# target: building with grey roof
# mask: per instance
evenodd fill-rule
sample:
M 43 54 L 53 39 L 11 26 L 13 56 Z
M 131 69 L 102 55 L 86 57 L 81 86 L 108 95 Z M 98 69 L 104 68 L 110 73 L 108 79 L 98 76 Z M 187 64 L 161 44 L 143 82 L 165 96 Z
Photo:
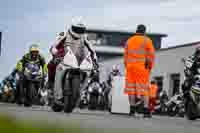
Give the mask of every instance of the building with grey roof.
M 151 78 L 155 78 L 157 81 L 159 88 L 160 92 L 161 90 L 165 90 L 168 92 L 169 96 L 173 96 L 176 92 L 177 93 L 181 91 L 181 84 L 183 83 L 184 79 L 183 67 L 182 58 L 187 57 L 193 54 L 195 48 L 200 42 L 194 42 L 167 48 L 161 48 L 161 44 L 162 40 L 163 37 L 167 37 L 168 36 L 164 34 L 148 33 L 147 36 L 148 36 L 153 40 L 154 46 L 156 50 L 156 57 L 154 67 L 151 74 Z M 130 36 L 134 34 L 133 32 L 117 31 L 96 30 L 98 29 L 94 30 L 89 30 L 88 32 L 90 36 L 91 33 L 91 35 L 96 33 L 97 34 L 90 38 L 92 40 L 97 40 L 95 41 L 101 40 L 99 44 L 95 44 L 95 49 L 99 58 L 100 58 L 101 70 L 101 79 L 104 80 L 109 72 L 110 72 L 112 65 L 117 64 L 120 66 L 120 70 L 124 75 L 123 54 L 124 50 L 123 48 L 123 44 L 122 42 L 127 40 Z

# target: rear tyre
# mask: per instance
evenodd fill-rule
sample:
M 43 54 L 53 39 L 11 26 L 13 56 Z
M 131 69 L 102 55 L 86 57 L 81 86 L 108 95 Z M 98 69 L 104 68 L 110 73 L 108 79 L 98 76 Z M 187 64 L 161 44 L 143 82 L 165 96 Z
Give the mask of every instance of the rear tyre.
M 84 109 L 84 101 L 82 100 L 80 100 L 79 107 L 80 109 Z
M 97 105 L 98 99 L 98 97 L 96 96 L 90 95 L 90 99 L 88 109 L 93 110 L 95 110 Z

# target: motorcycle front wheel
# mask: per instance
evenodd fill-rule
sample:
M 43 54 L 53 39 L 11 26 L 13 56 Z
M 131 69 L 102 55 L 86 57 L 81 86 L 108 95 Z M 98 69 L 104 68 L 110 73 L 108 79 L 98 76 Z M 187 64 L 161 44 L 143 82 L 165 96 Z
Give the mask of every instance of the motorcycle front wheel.
M 90 110 L 95 110 L 97 108 L 98 102 L 98 96 L 97 96 L 90 94 L 90 98 L 88 108 Z
M 24 106 L 27 107 L 32 106 L 33 102 L 34 93 L 34 89 L 35 89 L 33 84 L 32 83 L 28 83 L 28 85 L 23 89 L 25 89 L 25 93 Z

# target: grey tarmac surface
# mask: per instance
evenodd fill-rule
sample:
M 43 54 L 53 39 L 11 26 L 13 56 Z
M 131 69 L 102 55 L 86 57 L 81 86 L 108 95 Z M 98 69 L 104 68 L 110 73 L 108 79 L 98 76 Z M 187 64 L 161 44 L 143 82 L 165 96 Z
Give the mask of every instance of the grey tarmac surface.
M 200 133 L 200 120 L 192 121 L 186 120 L 186 118 L 168 117 L 162 116 L 153 116 L 153 118 L 149 119 L 145 119 L 140 116 L 135 117 L 137 118 L 131 117 L 127 115 L 114 115 L 107 112 L 95 111 L 81 110 L 77 109 L 71 114 L 66 114 L 62 112 L 58 113 L 53 112 L 50 108 L 44 107 L 35 106 L 30 108 L 20 107 L 16 105 L 0 103 L 0 113 L 8 113 L 12 115 L 16 118 L 22 120 L 31 120 L 37 122 L 42 121 L 46 123 L 57 124 L 64 126 L 67 122 L 73 123 L 77 123 L 79 124 L 86 129 L 92 127 L 98 129 L 98 131 L 102 133 L 106 132 L 110 132 L 136 133 L 146 133 L 144 132 L 153 133 Z

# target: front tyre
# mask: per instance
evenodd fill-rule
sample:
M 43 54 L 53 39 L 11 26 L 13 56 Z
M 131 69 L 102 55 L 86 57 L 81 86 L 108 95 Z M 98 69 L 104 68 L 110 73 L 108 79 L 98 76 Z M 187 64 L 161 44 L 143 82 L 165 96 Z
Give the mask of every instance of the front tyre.
M 76 106 L 77 100 L 79 99 L 80 95 L 80 75 L 78 74 L 73 75 L 69 76 L 72 78 L 68 79 L 68 77 L 65 78 L 64 89 L 64 111 L 65 113 L 69 113 L 73 112 L 73 110 Z
M 64 96 L 64 112 L 67 113 L 71 113 L 73 110 L 72 100 L 72 96 L 68 95 L 69 96 Z
M 59 112 L 63 111 L 63 106 L 61 106 L 61 105 L 56 103 L 55 101 L 54 103 L 51 108 L 53 108 L 51 109 L 55 112 Z
M 91 110 L 95 110 L 97 106 L 98 102 L 98 96 L 97 96 L 90 94 L 90 99 L 88 109 Z

